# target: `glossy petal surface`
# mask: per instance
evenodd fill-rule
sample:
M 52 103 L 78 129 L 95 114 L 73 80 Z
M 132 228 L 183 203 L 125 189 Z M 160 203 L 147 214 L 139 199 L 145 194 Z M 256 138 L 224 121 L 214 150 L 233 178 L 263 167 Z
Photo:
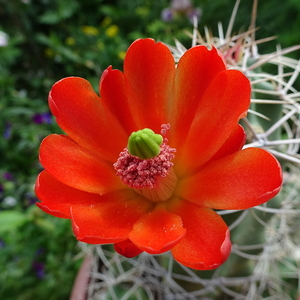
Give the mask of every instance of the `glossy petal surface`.
M 119 121 L 126 131 L 128 136 L 134 131 L 138 130 L 138 128 L 135 124 L 133 115 L 130 108 L 131 104 L 131 100 L 127 94 L 127 85 L 124 76 L 122 72 L 118 70 L 114 70 L 110 67 L 103 72 L 101 77 L 100 82 L 99 88 L 101 97 L 101 101 L 111 112 Z
M 100 99 L 93 89 L 89 82 L 81 78 L 75 77 L 70 77 L 58 81 L 52 88 L 49 94 L 49 105 L 52 112 L 55 117 L 58 124 L 69 136 L 82 146 L 102 156 L 102 158 L 114 162 L 117 158 L 120 151 L 126 146 L 127 140 L 127 135 L 114 115 L 113 115 L 101 104 Z
M 211 159 L 211 161 L 218 159 L 227 155 L 229 155 L 242 149 L 246 141 L 246 135 L 244 131 L 243 127 L 238 124 L 235 128 L 231 133 L 219 150 L 215 154 Z
M 204 46 L 197 46 L 188 50 L 181 58 L 178 64 L 176 71 L 174 90 L 174 98 L 169 108 L 169 115 L 170 123 L 172 128 L 170 141 L 175 147 L 179 147 L 184 143 L 197 110 L 203 101 L 202 100 L 203 95 L 213 79 L 218 73 L 226 69 L 223 59 L 218 53 L 216 49 L 209 50 Z
M 227 226 L 223 220 L 217 213 L 210 209 L 206 208 L 200 208 L 192 204 L 184 202 L 173 208 L 173 211 L 182 217 L 183 225 L 187 230 L 185 237 L 172 249 L 172 253 L 175 260 L 188 267 L 199 270 L 207 270 L 216 268 L 224 262 L 230 253 L 231 248 L 231 244 L 229 236 L 229 231 Z
M 128 258 L 134 257 L 138 255 L 143 252 L 141 249 L 140 249 L 128 239 L 121 242 L 117 243 L 114 244 L 114 247 L 115 251 L 124 256 Z
M 70 210 L 71 206 L 78 205 L 86 205 L 86 206 L 95 204 L 101 202 L 101 196 L 97 194 L 93 194 L 75 189 L 68 186 L 60 182 L 50 175 L 47 171 L 42 171 L 44 172 L 40 173 L 37 179 L 35 187 L 35 191 L 37 196 L 41 202 L 38 202 L 37 205 L 39 207 L 47 213 L 57 217 L 66 218 L 71 218 Z
M 158 205 L 155 210 L 148 213 L 142 216 L 134 225 L 132 230 L 129 235 L 129 239 L 136 245 L 141 249 L 151 254 L 157 254 L 165 252 L 169 250 L 176 244 L 181 240 L 186 233 L 186 229 L 183 227 L 181 218 L 178 215 L 168 212 L 165 208 Z
M 282 182 L 281 168 L 277 160 L 270 154 L 264 150 L 257 148 L 249 148 L 224 157 L 209 164 L 195 175 L 181 181 L 178 186 L 177 193 L 181 197 L 200 206 L 204 206 L 216 209 L 246 209 L 263 203 L 269 200 L 279 192 Z
M 249 81 L 241 72 L 234 70 L 228 70 L 217 74 L 203 95 L 194 119 L 189 131 L 186 142 L 181 146 L 178 152 L 177 167 L 178 172 L 191 173 L 209 160 L 219 150 L 236 127 L 241 116 L 245 114 L 249 106 L 250 92 L 250 85 Z
M 133 224 L 153 205 L 143 198 L 136 195 L 131 191 L 127 190 L 113 193 L 103 196 L 105 200 L 98 204 L 86 206 L 79 206 L 79 205 L 72 207 L 71 211 L 73 230 L 78 240 L 88 243 L 95 244 L 101 244 L 121 242 L 128 239 L 128 233 L 132 230 Z
M 166 118 L 169 101 L 172 97 L 172 92 L 175 69 L 175 64 L 174 59 L 169 49 L 161 43 L 156 43 L 153 39 L 136 40 L 128 49 L 124 62 L 124 75 L 128 85 L 128 97 L 130 100 L 130 107 L 136 123 L 139 129 L 150 128 L 156 133 L 160 133 L 160 126 L 168 122 Z
M 40 161 L 50 174 L 63 183 L 77 189 L 93 193 L 104 194 L 125 187 L 115 173 L 114 169 L 105 161 L 91 152 L 83 148 L 66 136 L 53 134 L 45 138 L 42 143 L 40 149 Z

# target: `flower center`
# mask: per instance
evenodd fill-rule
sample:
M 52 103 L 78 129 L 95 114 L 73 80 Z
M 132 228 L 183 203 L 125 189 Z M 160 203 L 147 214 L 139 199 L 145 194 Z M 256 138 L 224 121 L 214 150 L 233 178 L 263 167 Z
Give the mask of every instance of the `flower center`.
M 163 141 L 163 137 L 159 134 L 155 134 L 151 129 L 145 128 L 145 129 L 134 132 L 130 135 L 127 148 L 129 153 L 132 155 L 137 157 L 141 159 L 149 159 L 157 156 L 160 152 L 160 145 L 161 145 Z
M 161 135 L 155 134 L 151 129 L 146 129 L 133 133 L 130 138 L 129 137 L 128 147 L 121 152 L 117 161 L 113 166 L 117 172 L 116 174 L 120 177 L 123 183 L 133 188 L 140 194 L 154 202 L 165 201 L 171 197 L 177 182 L 177 178 L 172 168 L 173 164 L 171 161 L 175 156 L 176 149 L 170 147 L 167 143 L 168 141 L 165 136 L 170 127 L 169 125 L 162 125 Z M 134 141 L 129 141 L 132 136 L 134 136 Z M 137 137 L 143 135 L 142 139 Z

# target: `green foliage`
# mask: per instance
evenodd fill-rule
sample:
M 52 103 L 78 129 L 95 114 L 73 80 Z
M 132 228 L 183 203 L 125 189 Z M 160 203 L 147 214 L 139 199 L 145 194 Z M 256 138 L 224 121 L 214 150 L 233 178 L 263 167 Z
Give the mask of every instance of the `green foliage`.
M 38 150 L 41 140 L 47 135 L 60 131 L 49 113 L 47 95 L 53 83 L 66 76 L 81 76 L 91 81 L 96 90 L 101 72 L 111 64 L 116 68 L 121 68 L 126 49 L 134 39 L 149 36 L 161 40 L 168 33 L 167 41 L 172 42 L 177 32 L 182 35 L 178 28 L 183 24 L 187 29 L 191 26 L 188 20 L 183 20 L 180 25 L 170 24 L 165 28 L 160 16 L 161 10 L 169 5 L 168 1 L 114 1 L 94 0 L 84 1 L 44 0 L 38 1 L 0 0 L 0 30 L 8 35 L 7 45 L 0 48 L 0 226 L 0 264 L 2 268 L 0 276 L 0 297 L 7 300 L 54 299 L 68 299 L 79 264 L 74 258 L 78 251 L 69 220 L 58 219 L 48 215 L 38 209 L 34 204 L 36 200 L 33 189 L 36 176 L 42 169 L 38 161 Z
M 88 0 L 84 1 L 74 0 L 0 0 L 0 30 L 8 34 L 7 46 L 0 46 L 0 266 L 0 291 L 1 299 L 12 300 L 43 299 L 48 300 L 68 299 L 79 262 L 73 259 L 77 252 L 76 241 L 72 233 L 69 221 L 48 216 L 33 205 L 36 200 L 33 189 L 35 178 L 42 168 L 38 161 L 38 150 L 41 140 L 50 133 L 61 132 L 48 112 L 47 95 L 53 83 L 66 76 L 81 76 L 90 81 L 97 91 L 99 78 L 103 70 L 110 65 L 121 70 L 126 48 L 137 38 L 150 37 L 173 45 L 176 38 L 189 48 L 192 40 L 185 34 L 184 30 L 192 31 L 192 26 L 187 17 L 180 16 L 167 23 L 161 19 L 161 11 L 170 5 L 170 1 L 134 0 Z M 276 5 L 271 1 L 260 1 L 257 25 L 261 28 L 257 35 L 279 35 L 279 41 L 286 46 L 300 43 L 298 31 L 300 24 L 300 5 L 298 0 L 289 0 Z M 198 4 L 203 11 L 199 27 L 208 26 L 216 33 L 217 22 L 222 21 L 227 26 L 235 0 L 221 0 L 215 1 L 205 0 Z M 252 1 L 242 1 L 235 27 L 236 32 L 249 27 Z M 115 292 L 120 296 L 126 293 L 126 289 Z M 146 299 L 142 291 L 140 299 Z M 289 22 L 292 15 L 295 22 Z M 284 24 L 290 24 L 287 30 Z
M 26 216 L 22 213 L 16 210 L 6 210 L 0 212 L 0 234 L 2 234 L 8 231 L 16 230 L 19 226 L 26 222 Z
M 0 230 L 1 243 L 0 248 L 1 253 L 0 258 L 0 262 L 1 266 L 5 266 L 0 273 L 0 294 L 3 299 L 12 299 L 21 300 L 42 299 L 61 300 L 68 299 L 80 261 L 74 259 L 77 252 L 76 242 L 71 232 L 69 220 L 59 219 L 46 215 L 36 207 L 33 206 L 24 213 L 9 211 L 0 212 L 1 223 L 1 227 L 6 220 L 10 225 L 5 226 L 6 234 L 4 234 L 4 228 Z M 18 229 L 16 222 L 19 222 Z

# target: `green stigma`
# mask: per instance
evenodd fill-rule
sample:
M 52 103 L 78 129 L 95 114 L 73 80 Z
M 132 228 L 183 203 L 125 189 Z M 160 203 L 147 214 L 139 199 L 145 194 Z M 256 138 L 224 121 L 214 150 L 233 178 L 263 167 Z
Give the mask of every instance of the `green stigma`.
M 149 159 L 157 156 L 160 152 L 160 145 L 161 145 L 163 141 L 163 137 L 159 134 L 155 134 L 151 129 L 146 128 L 132 133 L 129 138 L 127 147 L 130 154 L 137 157 L 141 159 Z

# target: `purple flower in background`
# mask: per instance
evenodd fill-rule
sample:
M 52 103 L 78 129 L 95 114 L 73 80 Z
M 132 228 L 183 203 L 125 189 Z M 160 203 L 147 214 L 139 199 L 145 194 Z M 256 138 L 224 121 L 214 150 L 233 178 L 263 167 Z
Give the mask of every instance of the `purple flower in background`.
M 29 206 L 34 205 L 38 200 L 36 197 L 30 196 L 27 198 L 26 197 L 26 201 L 25 204 Z
M 32 264 L 32 268 L 34 271 L 36 275 L 39 279 L 43 279 L 45 276 L 45 267 L 44 263 L 40 262 L 36 260 L 34 260 Z M 44 253 L 45 252 L 43 247 L 41 247 L 37 249 L 35 255 L 37 257 L 41 257 Z
M 45 276 L 45 266 L 44 264 L 40 262 L 35 261 L 32 263 L 32 267 L 36 275 L 39 279 L 43 279 Z
M 161 16 L 162 20 L 166 22 L 170 22 L 173 18 L 173 13 L 171 9 L 170 8 L 166 8 L 162 11 Z
M 176 11 L 181 12 L 179 11 L 184 12 L 192 8 L 192 4 L 190 0 L 172 0 L 171 3 L 171 8 Z
M 35 196 L 30 193 L 26 193 L 25 199 L 24 200 L 24 204 L 28 207 L 35 204 L 38 200 L 36 196 Z
M 43 254 L 44 254 L 45 251 L 43 247 L 42 247 L 38 248 L 38 250 L 36 251 L 36 255 L 39 256 Z
M 7 172 L 4 172 L 3 174 L 3 178 L 8 181 L 14 181 L 14 177 L 11 173 Z
M 200 19 L 202 12 L 200 8 L 195 8 L 191 10 L 187 15 L 191 23 L 192 21 L 193 23 L 193 21 L 195 17 L 198 21 Z
M 191 1 L 189 0 L 172 0 L 170 6 L 170 7 L 164 9 L 161 14 L 161 17 L 163 21 L 168 22 L 172 21 L 174 19 L 175 15 L 178 15 L 188 17 L 192 23 L 195 16 L 199 21 L 201 14 L 201 9 L 199 8 L 194 8 Z
M 3 239 L 0 238 L 0 249 L 5 247 L 5 241 L 4 243 Z
M 10 138 L 12 134 L 12 127 L 11 123 L 7 122 L 6 121 L 3 135 L 4 139 L 10 139 Z
M 39 124 L 51 124 L 52 122 L 51 114 L 48 112 L 44 113 L 37 113 L 33 115 L 32 120 L 34 123 Z

